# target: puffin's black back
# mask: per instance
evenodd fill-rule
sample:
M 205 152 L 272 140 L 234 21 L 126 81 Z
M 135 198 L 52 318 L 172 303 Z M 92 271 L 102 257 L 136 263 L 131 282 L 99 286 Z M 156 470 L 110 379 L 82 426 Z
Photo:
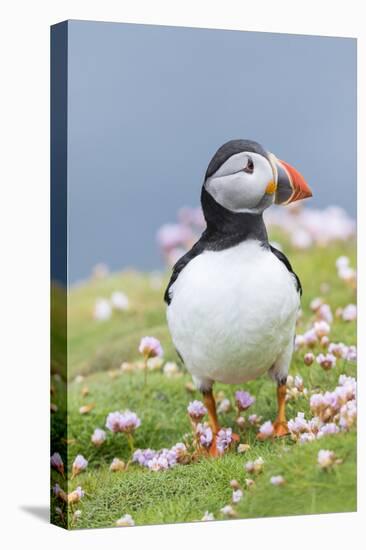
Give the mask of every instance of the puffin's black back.
M 256 142 L 251 140 L 239 139 L 235 139 L 227 142 L 220 147 L 216 152 L 212 158 L 208 166 L 205 176 L 205 180 L 216 172 L 224 162 L 225 162 L 233 155 L 243 152 L 249 152 L 256 153 L 268 158 L 268 154 L 265 150 L 260 144 Z

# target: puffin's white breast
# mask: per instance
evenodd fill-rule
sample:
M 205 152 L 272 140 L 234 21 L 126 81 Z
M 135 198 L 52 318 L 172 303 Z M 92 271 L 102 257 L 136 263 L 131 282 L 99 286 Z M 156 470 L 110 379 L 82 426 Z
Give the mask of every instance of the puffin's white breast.
M 251 240 L 222 251 L 206 251 L 190 261 L 170 289 L 172 300 L 167 310 L 167 318 L 173 341 L 193 377 L 228 383 L 240 383 L 257 377 L 270 368 L 293 339 L 299 300 L 293 276 L 282 262 L 269 250 L 262 247 L 258 241 Z

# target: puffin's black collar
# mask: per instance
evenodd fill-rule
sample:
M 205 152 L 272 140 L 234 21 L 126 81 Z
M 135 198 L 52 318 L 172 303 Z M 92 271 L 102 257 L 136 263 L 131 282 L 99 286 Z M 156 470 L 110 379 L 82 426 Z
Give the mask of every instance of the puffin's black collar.
M 228 248 L 248 239 L 254 239 L 259 241 L 265 245 L 268 245 L 268 238 L 266 228 L 263 219 L 262 213 L 236 213 L 232 212 L 216 202 L 203 185 L 201 195 L 201 202 L 203 211 L 207 226 L 201 238 L 209 249 L 220 250 Z

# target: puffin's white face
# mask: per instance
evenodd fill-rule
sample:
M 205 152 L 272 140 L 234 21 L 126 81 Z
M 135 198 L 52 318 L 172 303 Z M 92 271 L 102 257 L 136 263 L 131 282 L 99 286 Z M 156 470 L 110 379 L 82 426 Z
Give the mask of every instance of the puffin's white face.
M 276 189 L 276 176 L 270 162 L 263 156 L 257 153 L 247 152 L 242 152 L 231 156 L 215 173 L 206 180 L 205 185 L 206 190 L 220 205 L 233 212 L 260 211 L 269 206 L 274 202 L 274 196 Z

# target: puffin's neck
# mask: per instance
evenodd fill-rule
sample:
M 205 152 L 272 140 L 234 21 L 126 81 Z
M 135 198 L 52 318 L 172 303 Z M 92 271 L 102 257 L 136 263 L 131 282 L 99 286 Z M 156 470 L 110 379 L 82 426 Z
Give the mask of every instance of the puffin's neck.
M 205 232 L 205 237 L 207 241 L 221 243 L 220 248 L 224 248 L 238 244 L 243 241 L 251 239 L 260 241 L 264 245 L 268 245 L 268 237 L 262 213 L 235 213 L 230 211 L 217 203 L 211 195 L 210 195 L 203 186 L 201 196 L 201 202 L 204 215 L 207 224 L 207 228 Z

